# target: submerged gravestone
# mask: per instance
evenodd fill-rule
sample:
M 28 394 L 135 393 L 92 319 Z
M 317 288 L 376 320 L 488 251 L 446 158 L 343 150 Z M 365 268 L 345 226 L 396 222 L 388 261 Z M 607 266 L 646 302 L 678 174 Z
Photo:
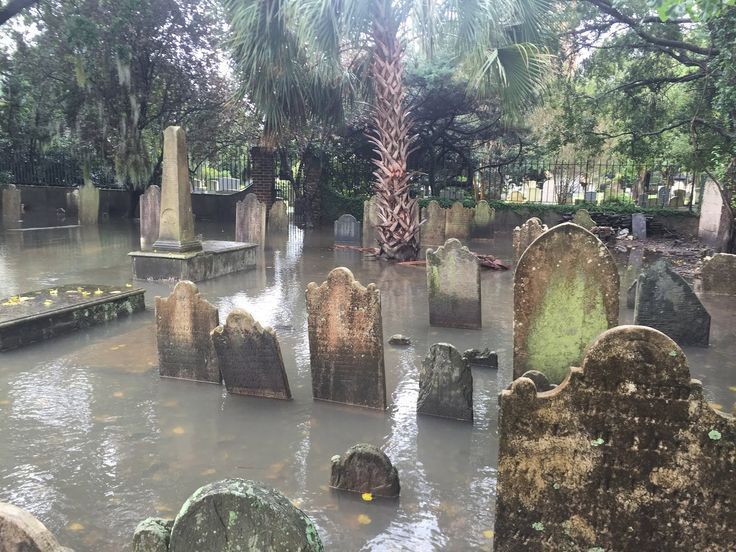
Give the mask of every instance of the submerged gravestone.
M 342 214 L 334 223 L 334 238 L 336 243 L 361 243 L 361 225 L 353 215 L 349 214 Z
M 362 243 L 364 248 L 373 248 L 378 247 L 378 237 L 376 227 L 379 223 L 377 204 L 377 199 L 374 194 L 369 200 L 364 201 L 363 223 L 362 232 Z
M 319 287 L 315 282 L 309 283 L 306 294 L 313 397 L 317 399 L 379 409 L 386 409 L 385 377 L 380 292 L 373 283 L 364 288 L 348 268 L 339 267 L 332 270 L 325 281 Z
M 493 223 L 495 218 L 495 210 L 485 200 L 481 200 L 476 205 L 474 209 L 474 214 L 471 225 L 471 237 L 478 239 L 489 239 L 493 237 L 494 233 Z
M 471 227 L 474 214 L 474 209 L 464 207 L 461 202 L 455 202 L 446 213 L 445 236 L 446 239 L 454 238 L 460 240 L 467 240 L 470 236 Z
M 141 196 L 139 204 L 140 214 L 140 237 L 141 251 L 149 251 L 153 250 L 153 244 L 158 240 L 160 221 L 161 193 L 159 186 L 151 185 L 146 190 Z
M 2 191 L 2 226 L 8 229 L 12 229 L 20 227 L 21 213 L 21 191 L 12 184 L 8 184 Z
M 67 217 L 72 217 L 78 219 L 79 213 L 79 188 L 74 189 L 66 192 L 65 197 L 65 203 L 66 207 L 65 210 Z
M 134 532 L 133 545 L 133 552 L 168 552 L 169 546 L 170 535 L 173 524 L 173 520 L 169 520 L 160 518 L 147 518 L 138 524 Z
M 491 351 L 490 349 L 486 348 L 482 350 L 474 348 L 472 349 L 468 349 L 464 351 L 463 356 L 464 361 L 471 367 L 498 369 L 498 355 L 496 351 Z
M 520 226 L 515 227 L 513 231 L 512 238 L 515 260 L 518 261 L 523 253 L 529 245 L 541 235 L 548 230 L 547 226 L 542 224 L 542 221 L 536 217 L 532 217 Z
M 367 444 L 355 444 L 343 455 L 334 455 L 331 460 L 331 466 L 330 487 L 338 490 L 362 493 L 370 493 L 375 496 L 390 497 L 397 497 L 400 493 L 400 485 L 398 473 L 385 453 L 373 445 Z
M 642 213 L 632 213 L 632 234 L 635 239 L 645 239 L 647 236 L 647 227 L 646 216 Z
M 439 343 L 432 345 L 419 370 L 419 392 L 417 402 L 417 413 L 473 422 L 473 380 L 470 366 L 452 345 L 445 343 Z
M 728 251 L 733 233 L 734 214 L 724 193 L 719 185 L 711 179 L 705 183 L 701 200 L 698 233 L 699 240 L 717 252 Z
M 559 383 L 564 379 L 571 365 L 579 363 L 586 348 L 602 332 L 618 324 L 619 304 L 619 276 L 615 262 L 605 245 L 588 231 L 572 223 L 564 223 L 545 232 L 526 249 L 518 263 L 514 277 L 514 378 L 529 370 L 542 371 L 552 383 Z
M 156 297 L 155 306 L 156 330 L 159 361 L 160 376 L 221 384 L 221 377 L 210 334 L 218 326 L 218 309 L 200 296 L 196 285 L 188 281 L 179 281 L 168 298 Z
M 572 219 L 573 223 L 584 228 L 589 231 L 596 226 L 595 222 L 591 217 L 589 213 L 586 209 L 580 209 L 576 211 Z
M 736 424 L 732 418 L 718 413 L 707 404 L 700 381 L 691 380 L 685 354 L 670 338 L 654 329 L 638 326 L 621 326 L 605 332 L 588 350 L 580 368 L 572 368 L 569 379 L 550 393 L 538 394 L 533 381 L 521 377 L 500 395 L 498 476 L 494 543 L 496 552 L 523 550 L 563 550 L 602 551 L 736 550 L 736 504 L 732 498 L 736 483 Z
M 213 329 L 212 338 L 218 360 L 218 364 L 226 387 L 229 393 L 280 399 L 291 399 L 291 394 L 278 340 L 272 328 L 264 328 L 247 312 L 241 309 L 235 309 L 228 316 L 225 324 Z
M 423 246 L 440 245 L 445 243 L 445 231 L 447 210 L 441 207 L 437 201 L 433 200 L 426 207 L 422 209 L 422 216 L 423 222 L 420 227 L 420 244 Z
M 286 202 L 282 200 L 276 200 L 271 207 L 268 214 L 268 220 L 267 224 L 269 232 L 274 232 L 279 233 L 288 231 L 288 210 Z
M 736 255 L 723 253 L 718 253 L 709 259 L 706 259 L 701 270 L 702 286 L 703 291 L 717 294 L 732 295 L 736 295 Z
M 85 180 L 84 184 L 79 189 L 79 199 L 78 216 L 80 225 L 97 225 L 99 218 L 100 196 L 99 190 L 90 180 Z
M 446 243 L 435 251 L 427 250 L 426 255 L 427 287 L 428 292 L 430 325 L 448 327 L 477 329 L 482 326 L 480 267 L 477 257 L 456 239 L 448 239 Z
M 72 550 L 60 545 L 52 533 L 35 517 L 27 511 L 7 503 L 0 502 L 0 552 L 73 552 Z
M 666 334 L 680 345 L 708 346 L 709 340 L 711 317 L 688 283 L 663 260 L 659 260 L 638 277 L 636 289 L 634 319 L 634 324 L 652 327 Z
M 235 241 L 247 243 L 253 243 L 261 245 L 265 244 L 267 212 L 267 208 L 265 203 L 259 201 L 255 193 L 248 193 L 244 199 L 236 203 L 236 214 Z
M 276 490 L 265 487 L 256 482 L 242 479 L 225 479 L 202 487 L 189 497 L 177 515 L 171 530 L 169 552 L 233 552 L 237 551 L 282 552 L 286 551 L 303 552 L 322 552 L 324 548 L 316 528 L 309 518 L 287 498 Z

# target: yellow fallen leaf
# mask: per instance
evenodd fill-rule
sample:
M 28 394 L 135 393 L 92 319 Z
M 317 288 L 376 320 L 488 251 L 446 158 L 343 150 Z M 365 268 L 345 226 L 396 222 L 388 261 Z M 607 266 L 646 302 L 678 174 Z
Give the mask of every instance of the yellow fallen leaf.
M 58 296 L 58 289 L 51 289 L 53 290 L 49 290 L 49 295 L 54 296 Z
M 731 391 L 735 393 L 736 393 L 736 386 L 730 386 L 729 389 Z
M 99 296 L 97 295 L 102 295 L 104 292 L 99 288 L 97 288 L 94 293 L 94 295 Z
M 185 429 L 183 427 L 179 426 L 172 428 L 172 433 L 174 433 L 176 435 L 181 435 L 185 433 Z
M 43 304 L 45 305 L 43 306 L 49 306 L 53 304 L 53 301 L 49 300 L 45 300 Z
M 488 539 L 492 539 L 494 536 L 494 531 L 492 530 L 484 530 L 483 532 L 483 536 Z
M 133 287 L 132 284 L 128 283 L 126 283 L 125 286 L 127 288 L 131 288 Z
M 118 398 L 120 398 L 124 397 L 124 393 L 120 391 L 118 391 L 113 393 L 113 397 Z
M 298 498 L 291 500 L 292 505 L 296 507 L 296 508 L 300 508 L 302 504 L 302 500 Z
M 77 532 L 81 531 L 85 529 L 84 525 L 78 522 L 73 522 L 68 525 L 68 530 L 75 532 Z
M 708 403 L 710 407 L 716 410 L 723 410 L 723 408 L 722 404 L 713 402 L 709 402 L 711 403 Z
M 216 470 L 212 468 L 208 468 L 200 472 L 200 475 L 204 476 L 208 476 L 213 475 L 216 473 Z
M 365 501 L 367 501 L 369 502 L 373 500 L 373 496 L 372 493 L 368 492 L 365 492 L 361 494 L 361 498 Z
M 83 297 L 86 297 L 90 295 L 90 292 L 86 291 L 82 291 L 81 293 Z
M 367 525 L 371 523 L 371 521 L 372 521 L 370 517 L 364 514 L 358 514 L 357 519 L 358 523 L 362 525 Z

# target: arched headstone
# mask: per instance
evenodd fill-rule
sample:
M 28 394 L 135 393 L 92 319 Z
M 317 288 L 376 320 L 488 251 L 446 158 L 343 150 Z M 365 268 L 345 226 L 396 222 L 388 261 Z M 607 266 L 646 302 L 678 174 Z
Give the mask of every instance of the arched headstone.
M 469 240 L 474 212 L 473 208 L 465 208 L 461 202 L 455 202 L 446 214 L 445 239 L 455 238 L 461 240 Z
M 79 187 L 79 225 L 97 225 L 99 218 L 100 196 L 99 189 L 91 181 L 86 180 L 83 186 Z
M 267 213 L 266 204 L 259 201 L 255 193 L 250 193 L 242 200 L 237 202 L 236 207 L 235 241 L 249 243 L 253 243 L 261 245 L 265 244 L 266 226 Z
M 436 326 L 477 329 L 482 326 L 480 275 L 480 265 L 477 257 L 456 239 L 448 239 L 446 243 L 435 251 L 427 250 L 426 255 L 427 286 L 430 324 Z
M 334 235 L 335 243 L 361 243 L 361 225 L 352 214 L 342 214 L 334 223 Z
M 288 229 L 288 210 L 286 202 L 282 200 L 277 200 L 272 205 L 269 212 L 267 225 L 269 232 L 286 232 Z
M 515 260 L 518 260 L 526 249 L 535 239 L 548 230 L 547 226 L 542 224 L 542 221 L 536 217 L 532 217 L 520 226 L 515 227 L 513 231 L 512 237 Z
M 423 246 L 436 246 L 445 243 L 445 230 L 447 209 L 442 208 L 437 201 L 433 200 L 426 207 L 422 209 L 422 219 L 424 221 L 420 227 L 420 244 Z
M 355 444 L 343 455 L 335 455 L 331 460 L 331 468 L 330 487 L 339 490 L 363 493 L 370 493 L 376 496 L 395 497 L 400 495 L 400 486 L 398 472 L 387 455 L 372 444 Z
M 590 231 L 593 227 L 597 226 L 595 222 L 591 217 L 589 213 L 586 209 L 580 209 L 575 212 L 573 217 L 572 222 Z
M 474 209 L 474 214 L 471 225 L 471 237 L 478 239 L 489 239 L 493 237 L 494 233 L 493 223 L 495 218 L 495 210 L 485 200 L 481 200 L 476 205 Z

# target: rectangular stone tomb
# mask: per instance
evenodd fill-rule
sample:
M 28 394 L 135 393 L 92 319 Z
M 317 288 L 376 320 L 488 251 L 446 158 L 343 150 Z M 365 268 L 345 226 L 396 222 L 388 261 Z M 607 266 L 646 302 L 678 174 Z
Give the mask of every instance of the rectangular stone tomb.
M 0 351 L 5 351 L 106 322 L 116 318 L 145 310 L 144 290 L 136 288 L 73 284 L 51 288 L 46 288 L 21 294 L 0 300 Z
M 150 252 L 138 251 L 129 253 L 132 259 L 133 271 L 133 278 L 141 280 L 179 280 L 202 281 L 239 271 L 250 269 L 256 266 L 257 245 L 237 242 L 221 241 L 203 241 L 202 245 L 203 251 L 171 252 L 162 252 L 154 251 Z

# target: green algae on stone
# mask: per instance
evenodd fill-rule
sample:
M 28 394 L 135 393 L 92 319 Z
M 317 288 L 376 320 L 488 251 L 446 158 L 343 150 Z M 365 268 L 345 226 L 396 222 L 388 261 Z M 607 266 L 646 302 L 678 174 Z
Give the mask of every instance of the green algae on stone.
M 138 524 L 135 530 L 133 541 L 133 552 L 168 552 L 169 546 L 171 528 L 173 524 L 173 520 L 157 518 L 147 518 Z

